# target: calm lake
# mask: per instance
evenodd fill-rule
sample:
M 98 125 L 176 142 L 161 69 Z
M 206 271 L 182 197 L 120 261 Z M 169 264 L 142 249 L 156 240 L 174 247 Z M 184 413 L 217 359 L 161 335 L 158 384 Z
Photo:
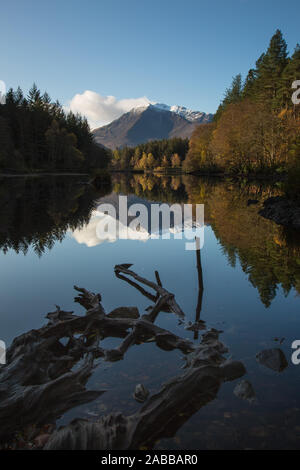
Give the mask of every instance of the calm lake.
M 133 287 L 115 276 L 114 269 L 115 264 L 132 263 L 133 271 L 148 279 L 155 280 L 155 271 L 159 272 L 163 286 L 174 294 L 186 317 L 181 322 L 174 314 L 161 312 L 155 324 L 197 343 L 206 329 L 214 328 L 220 331 L 220 339 L 228 348 L 227 356 L 243 362 L 248 373 L 242 378 L 252 383 L 257 398 L 250 402 L 237 397 L 233 391 L 239 380 L 222 384 L 217 397 L 189 417 L 175 433 L 171 432 L 156 443 L 156 449 L 243 449 L 300 448 L 300 367 L 291 362 L 291 343 L 300 336 L 300 243 L 297 236 L 258 215 L 261 202 L 269 196 L 280 193 L 280 187 L 274 190 L 266 183 L 234 183 L 230 181 L 192 177 L 113 174 L 111 183 L 97 189 L 88 183 L 87 177 L 69 176 L 23 177 L 2 178 L 0 189 L 0 219 L 1 295 L 0 338 L 9 346 L 15 337 L 45 324 L 45 315 L 58 305 L 64 310 L 82 314 L 84 309 L 74 302 L 74 285 L 102 294 L 102 305 L 107 313 L 119 306 L 137 306 L 141 315 L 152 302 Z M 147 342 L 130 347 L 122 361 L 106 362 L 100 358 L 88 383 L 88 389 L 107 389 L 98 399 L 69 411 L 58 420 L 57 425 L 66 424 L 75 418 L 95 419 L 118 410 L 129 416 L 142 406 L 133 397 L 135 386 L 141 382 L 153 395 L 168 380 L 182 373 L 183 355 L 179 350 L 167 351 L 158 348 L 155 343 Z M 199 288 L 196 251 L 185 251 L 186 240 L 173 239 L 121 240 L 112 241 L 100 240 L 96 234 L 97 219 L 95 210 L 101 201 L 117 204 L 119 194 L 128 195 L 128 203 L 144 202 L 148 207 L 155 202 L 205 204 L 205 239 L 200 254 L 203 282 L 203 293 Z M 264 349 L 281 348 L 289 364 L 279 373 L 258 363 L 255 355 Z M 103 340 L 103 347 L 116 347 L 120 342 L 119 337 Z M 198 319 L 202 320 L 199 332 L 188 329 Z M 258 200 L 258 204 L 246 205 L 249 199 Z

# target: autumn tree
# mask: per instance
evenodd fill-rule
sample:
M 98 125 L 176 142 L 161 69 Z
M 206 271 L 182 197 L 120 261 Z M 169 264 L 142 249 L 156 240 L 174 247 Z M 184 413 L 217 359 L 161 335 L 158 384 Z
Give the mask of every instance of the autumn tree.
M 168 159 L 166 155 L 164 155 L 161 162 L 161 166 L 164 168 L 165 168 L 169 167 L 169 163 Z
M 270 41 L 267 51 L 260 56 L 256 62 L 255 68 L 250 69 L 243 84 L 240 75 L 234 77 L 231 87 L 227 90 L 215 116 L 215 126 L 210 133 L 204 129 L 192 136 L 190 143 L 190 148 L 184 166 L 187 171 L 196 171 L 204 167 L 207 160 L 212 162 L 225 172 L 232 172 L 247 173 L 255 171 L 276 170 L 286 170 L 290 167 L 291 149 L 298 148 L 300 129 L 298 118 L 299 112 L 291 101 L 292 90 L 291 85 L 294 80 L 299 79 L 300 67 L 300 49 L 297 45 L 292 57 L 288 57 L 286 43 L 280 30 L 276 30 Z
M 183 169 L 188 172 L 192 172 L 201 170 L 206 169 L 212 169 L 214 162 L 213 154 L 210 147 L 210 141 L 211 143 L 213 128 L 214 130 L 216 124 L 210 123 L 200 125 L 196 128 L 191 137 L 189 145 L 189 150 L 186 158 L 183 164 Z
M 150 153 L 152 152 L 148 153 L 147 158 L 146 168 L 150 169 L 154 169 L 157 164 L 157 163 L 152 153 Z
M 176 152 L 175 154 L 173 154 L 171 158 L 171 162 L 172 168 L 179 168 L 181 165 L 181 161 L 179 156 Z

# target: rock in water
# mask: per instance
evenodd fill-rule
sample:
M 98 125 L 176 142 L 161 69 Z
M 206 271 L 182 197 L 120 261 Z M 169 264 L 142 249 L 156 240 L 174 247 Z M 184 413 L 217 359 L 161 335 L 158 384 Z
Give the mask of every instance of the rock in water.
M 245 380 L 243 380 L 237 384 L 233 391 L 235 395 L 239 398 L 250 401 L 250 402 L 254 401 L 255 397 L 255 392 L 252 385 L 249 381 Z
M 259 214 L 265 218 L 272 220 L 276 223 L 282 225 L 291 227 L 296 229 L 300 229 L 300 210 L 299 203 L 292 201 L 280 196 L 276 196 L 267 199 L 263 204 L 263 209 L 259 210 Z
M 249 199 L 247 202 L 247 206 L 254 205 L 258 204 L 259 201 L 256 199 Z
M 272 348 L 274 349 L 269 349 L 261 351 L 262 352 L 257 353 L 256 358 L 259 363 L 277 372 L 280 372 L 284 370 L 288 365 L 288 363 L 284 354 L 282 350 L 278 348 Z
M 134 397 L 138 402 L 143 403 L 148 398 L 149 392 L 142 384 L 138 384 L 135 389 L 134 396 Z

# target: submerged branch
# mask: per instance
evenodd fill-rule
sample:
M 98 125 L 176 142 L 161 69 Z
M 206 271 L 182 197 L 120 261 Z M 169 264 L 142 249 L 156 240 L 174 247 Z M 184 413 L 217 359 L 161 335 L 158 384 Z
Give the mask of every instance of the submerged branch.
M 159 438 L 174 435 L 177 429 L 194 413 L 207 403 L 215 398 L 222 383 L 226 380 L 232 380 L 243 375 L 245 370 L 241 362 L 226 363 L 224 355 L 226 349 L 218 338 L 219 334 L 215 329 L 203 334 L 201 342 L 197 347 L 190 341 L 180 337 L 154 324 L 160 312 L 167 308 L 182 318 L 184 314 L 172 294 L 163 287 L 158 273 L 155 274 L 157 283 L 147 280 L 129 269 L 130 265 L 116 265 L 115 270 L 117 277 L 123 276 L 127 282 L 134 283 L 131 278 L 153 289 L 157 293 L 153 298 L 154 305 L 141 317 L 136 307 L 120 307 L 107 314 L 101 304 L 101 296 L 75 286 L 75 290 L 79 293 L 74 299 L 86 309 L 86 314 L 82 316 L 59 309 L 46 315 L 48 323 L 37 330 L 32 330 L 16 338 L 7 352 L 7 364 L 0 367 L 0 441 L 7 440 L 17 431 L 33 423 L 40 425 L 54 422 L 64 413 L 74 407 L 98 398 L 105 390 L 86 391 L 87 381 L 95 366 L 95 359 L 100 358 L 105 361 L 120 361 L 132 345 L 151 341 L 164 350 L 179 349 L 186 357 L 186 371 L 163 386 L 160 392 L 153 395 L 136 414 L 127 417 L 119 413 L 104 416 L 96 424 L 81 419 L 54 433 L 45 448 L 52 449 L 134 449 L 142 447 L 152 447 Z M 108 337 L 124 338 L 119 346 L 110 350 L 101 347 L 101 341 Z
M 160 279 L 158 274 L 156 271 L 156 276 L 158 283 L 153 282 L 140 276 L 133 271 L 128 268 L 133 265 L 129 264 L 115 265 L 115 272 L 117 276 L 120 273 L 125 274 L 130 277 L 132 277 L 137 281 L 141 283 L 146 285 L 156 291 L 156 293 L 160 296 L 168 295 L 169 297 L 167 303 L 170 310 L 182 319 L 185 316 L 182 310 L 175 300 L 175 296 L 162 287 Z

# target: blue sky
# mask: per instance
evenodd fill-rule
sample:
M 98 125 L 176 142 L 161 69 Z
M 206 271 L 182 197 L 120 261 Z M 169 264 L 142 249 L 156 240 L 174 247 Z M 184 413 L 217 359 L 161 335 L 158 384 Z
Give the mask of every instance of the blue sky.
M 10 0 L 10 2 L 2 2 L 0 35 L 1 45 L 1 66 L 0 78 L 9 86 L 21 86 L 26 92 L 34 80 L 42 90 L 46 89 L 52 97 L 66 104 L 76 95 L 90 89 L 102 96 L 113 95 L 117 99 L 146 97 L 151 100 L 171 104 L 178 104 L 206 112 L 215 112 L 226 87 L 230 84 L 232 76 L 240 72 L 244 75 L 267 46 L 270 38 L 277 28 L 281 29 L 291 52 L 300 40 L 299 28 L 300 0 L 218 0 L 214 1 L 192 0 L 88 0 L 84 1 L 72 0 Z

